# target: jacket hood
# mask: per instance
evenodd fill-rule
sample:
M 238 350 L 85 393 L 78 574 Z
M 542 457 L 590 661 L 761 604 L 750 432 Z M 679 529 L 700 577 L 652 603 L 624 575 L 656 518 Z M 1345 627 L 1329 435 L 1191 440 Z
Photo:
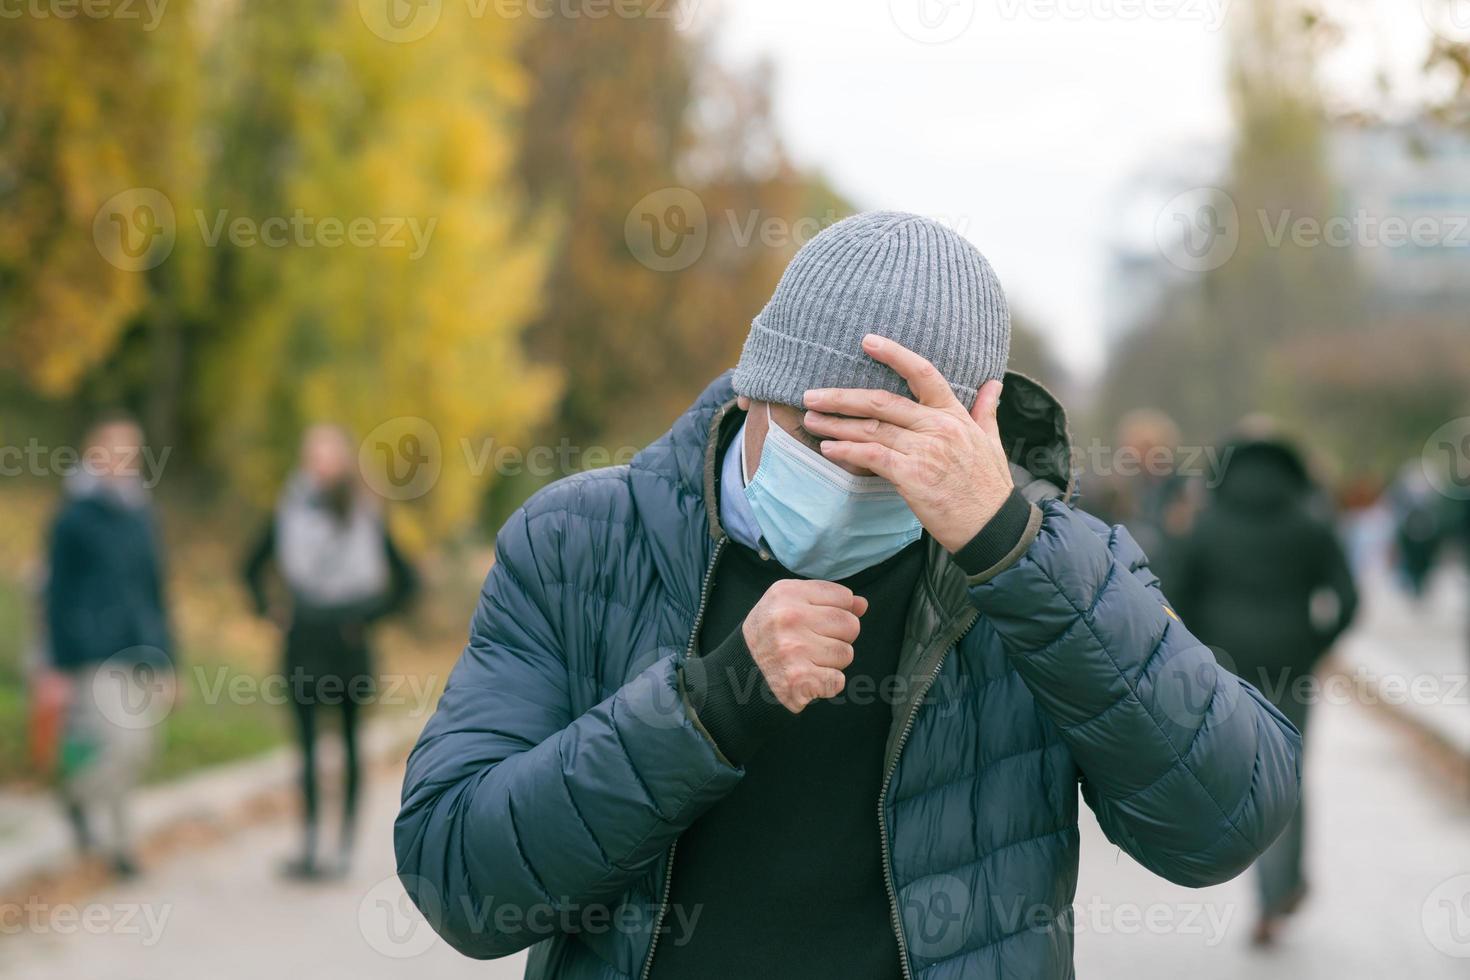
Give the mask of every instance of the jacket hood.
M 1312 481 L 1301 454 L 1294 446 L 1283 440 L 1273 438 L 1239 440 L 1228 444 L 1222 457 L 1225 461 L 1223 474 L 1214 490 L 1216 500 L 1230 508 L 1256 511 L 1281 509 L 1305 498 L 1312 488 Z

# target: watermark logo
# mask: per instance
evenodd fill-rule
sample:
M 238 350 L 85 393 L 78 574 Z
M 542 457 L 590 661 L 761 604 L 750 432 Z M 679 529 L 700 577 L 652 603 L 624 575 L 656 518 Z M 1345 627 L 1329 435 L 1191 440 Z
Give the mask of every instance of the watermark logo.
M 965 946 L 973 901 L 972 889 L 958 877 L 945 874 L 924 881 L 921 886 L 915 886 L 905 894 L 903 905 L 904 931 L 910 947 L 916 956 L 934 960 L 951 956 Z
M 1421 911 L 1421 920 L 1425 935 L 1434 948 L 1445 955 L 1456 958 L 1470 958 L 1470 874 L 1461 874 L 1446 880 L 1436 887 L 1426 899 Z
M 964 34 L 973 23 L 976 11 L 976 0 L 889 0 L 889 11 L 892 22 L 903 34 L 918 43 L 936 45 L 950 42 Z
M 144 489 L 153 489 L 160 483 L 173 449 L 167 446 L 158 449 L 145 445 L 127 448 L 94 446 L 82 448 L 70 445 L 50 446 L 31 436 L 24 445 L 0 445 L 0 477 L 16 477 L 21 475 L 62 477 L 78 472 L 102 479 L 112 474 L 137 479 Z
M 117 268 L 129 272 L 141 272 L 157 267 L 171 254 L 178 235 L 174 210 L 168 198 L 156 189 L 141 187 L 124 190 L 105 201 L 93 218 L 93 241 L 103 258 Z
M 687 717 L 683 704 L 683 695 L 676 683 L 670 683 L 668 677 L 659 672 L 645 669 L 623 686 L 611 707 L 615 715 L 626 714 L 652 729 L 660 731 L 672 730 L 685 725 Z M 656 650 L 652 655 L 647 654 L 635 662 L 635 669 L 653 662 L 659 654 Z M 701 669 L 704 665 L 697 659 L 688 661 L 686 669 Z
M 401 881 L 397 875 L 382 879 L 365 894 L 358 906 L 358 930 L 372 949 L 385 956 L 400 959 L 416 958 L 433 946 L 438 939 L 428 920 L 438 917 L 443 908 L 438 892 L 429 881 L 408 874 Z M 413 889 L 426 912 L 422 912 L 405 891 L 406 886 Z
M 80 17 L 91 20 L 143 21 L 140 29 L 149 33 L 158 27 L 165 12 L 169 0 L 0 0 L 0 20 L 13 20 L 25 17 L 40 19 L 72 20 Z
M 651 192 L 638 201 L 627 214 L 624 227 L 625 241 L 633 256 L 648 269 L 661 272 L 672 272 L 686 269 L 700 258 L 707 244 L 709 232 L 707 213 L 702 199 L 690 189 L 681 187 L 668 187 Z
M 120 651 L 101 664 L 91 676 L 90 694 L 97 712 L 109 724 L 119 729 L 135 731 L 149 729 L 161 724 L 171 712 L 175 699 L 175 681 L 164 652 L 152 646 L 137 646 Z
M 152 948 L 160 942 L 174 910 L 173 904 L 144 904 L 124 902 L 111 904 L 93 903 L 82 905 L 68 903 L 52 904 L 31 896 L 22 901 L 0 903 L 0 935 L 47 934 L 59 937 L 80 935 L 133 937 L 144 948 Z
M 405 249 L 411 261 L 419 260 L 427 251 L 438 223 L 437 217 L 422 219 L 415 216 L 358 216 L 348 219 L 332 216 L 316 217 L 298 208 L 290 215 L 275 215 L 260 219 L 246 215 L 233 215 L 227 210 L 216 211 L 212 217 L 201 209 L 194 210 L 194 221 L 204 246 L 216 248 L 223 240 L 238 248 L 266 247 L 276 249 L 291 247 L 336 249 L 345 246 L 360 248 Z
M 1421 0 L 1421 13 L 1425 21 L 1435 34 L 1447 41 L 1458 44 L 1470 42 L 1470 0 Z
M 359 446 L 359 468 L 364 480 L 372 491 L 385 499 L 402 501 L 424 496 L 435 486 L 442 472 L 443 458 L 441 441 L 437 429 L 424 418 L 413 416 L 402 416 L 387 420 L 370 431 Z
M 1233 257 L 1239 245 L 1240 226 L 1238 211 L 1232 198 L 1223 190 L 1213 187 L 1200 187 L 1180 193 L 1170 200 L 1160 212 L 1155 223 L 1155 240 L 1162 254 L 1172 265 L 1189 272 L 1207 272 L 1221 267 Z
M 360 17 L 371 32 L 384 40 L 395 43 L 410 43 L 421 39 L 429 34 L 438 24 L 442 13 L 442 0 L 359 0 L 358 5 Z
M 1263 208 L 1258 215 L 1264 239 L 1270 248 L 1279 248 L 1288 242 L 1296 248 L 1328 247 L 1333 248 L 1445 249 L 1470 247 L 1470 215 L 1460 214 L 1376 215 L 1365 209 L 1359 209 L 1350 214 L 1335 215 L 1322 219 L 1308 215 L 1298 215 L 1287 209 L 1274 216 Z
M 1215 725 L 1229 717 L 1239 704 L 1240 686 L 1229 679 L 1235 665 L 1228 653 L 1222 649 L 1197 645 L 1176 654 L 1161 667 L 1154 688 L 1154 703 L 1173 723 L 1187 730 L 1196 730 L 1203 724 L 1207 714 L 1213 714 Z M 1166 608 L 1172 619 L 1171 630 L 1179 630 L 1178 616 Z
M 1460 417 L 1444 424 L 1433 433 L 1426 442 L 1421 453 L 1421 466 L 1426 479 L 1442 495 L 1455 500 L 1470 500 L 1470 417 Z

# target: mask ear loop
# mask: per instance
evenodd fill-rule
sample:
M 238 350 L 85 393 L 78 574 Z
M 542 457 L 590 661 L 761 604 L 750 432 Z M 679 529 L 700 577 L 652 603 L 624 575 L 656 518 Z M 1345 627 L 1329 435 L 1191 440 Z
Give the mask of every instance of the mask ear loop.
M 864 477 L 851 474 L 840 465 L 775 423 L 770 413 L 770 403 L 767 403 L 768 427 L 766 439 L 768 444 L 773 439 L 791 449 L 791 453 L 804 469 L 816 477 L 847 491 L 867 494 L 871 493 L 898 494 L 897 490 L 890 481 L 876 475 Z
M 746 426 L 742 426 L 739 436 L 740 440 L 740 451 L 741 473 L 743 485 L 749 486 L 753 474 L 749 471 L 747 459 L 747 447 L 748 435 L 746 431 Z M 768 428 L 771 423 L 769 404 L 767 402 Z
M 740 452 L 742 478 L 745 485 L 749 485 L 754 475 L 749 471 L 746 450 L 747 443 L 746 434 L 742 428 Z M 771 429 L 775 427 L 770 408 L 771 403 L 767 402 L 767 438 L 770 438 Z

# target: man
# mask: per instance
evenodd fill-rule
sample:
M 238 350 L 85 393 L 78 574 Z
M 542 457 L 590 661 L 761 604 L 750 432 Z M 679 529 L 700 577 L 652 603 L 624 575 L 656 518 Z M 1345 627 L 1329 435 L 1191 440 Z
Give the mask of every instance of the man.
M 45 623 L 49 646 L 49 667 L 65 680 L 69 703 L 60 755 L 61 794 L 80 849 L 87 854 L 99 846 L 94 820 L 100 811 L 110 819 L 105 849 L 113 871 L 126 878 L 137 872 L 127 820 L 128 797 L 153 758 L 158 724 L 171 706 L 175 689 L 161 557 L 147 489 L 142 478 L 143 433 L 134 421 L 121 415 L 104 417 L 87 432 L 81 463 L 65 479 L 66 498 L 51 532 Z
M 581 474 L 542 490 L 503 527 L 467 648 L 410 760 L 395 841 L 403 884 L 444 938 L 471 957 L 501 956 L 533 944 L 528 977 L 1070 977 L 1078 785 L 1112 840 L 1158 874 L 1194 886 L 1235 876 L 1269 844 L 1296 806 L 1299 735 L 1252 689 L 1221 669 L 1171 612 L 1132 539 L 1072 509 L 1065 418 L 1036 383 L 1004 373 L 1010 330 L 1006 301 L 989 263 L 953 231 L 911 214 L 869 213 L 835 224 L 802 247 L 752 328 L 735 373 L 717 378 L 668 433 L 625 466 Z
M 1220 658 L 1240 676 L 1254 684 L 1299 731 L 1306 734 L 1311 708 L 1310 692 L 1302 685 L 1352 622 L 1358 608 L 1358 594 L 1349 562 L 1332 523 L 1318 514 L 1314 501 L 1323 497 L 1297 447 L 1277 434 L 1246 435 L 1229 443 L 1223 456 L 1227 462 L 1192 533 L 1181 545 L 1175 597 L 1199 638 L 1221 651 Z M 1257 946 L 1273 945 L 1287 920 L 1307 897 L 1308 885 L 1303 865 L 1305 822 L 1302 802 L 1280 836 L 1255 865 L 1260 913 L 1252 938 Z

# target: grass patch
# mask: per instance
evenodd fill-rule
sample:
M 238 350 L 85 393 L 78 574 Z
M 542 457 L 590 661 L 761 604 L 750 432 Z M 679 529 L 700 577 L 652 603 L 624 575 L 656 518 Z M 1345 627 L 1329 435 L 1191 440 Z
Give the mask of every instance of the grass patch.
M 162 748 L 149 774 L 150 781 L 170 779 L 199 768 L 226 763 L 259 754 L 283 743 L 288 735 L 286 711 L 282 706 L 261 702 L 235 703 L 224 697 L 215 703 L 206 703 L 195 688 L 169 715 L 164 724 Z M 184 682 L 192 685 L 192 674 L 186 670 Z

